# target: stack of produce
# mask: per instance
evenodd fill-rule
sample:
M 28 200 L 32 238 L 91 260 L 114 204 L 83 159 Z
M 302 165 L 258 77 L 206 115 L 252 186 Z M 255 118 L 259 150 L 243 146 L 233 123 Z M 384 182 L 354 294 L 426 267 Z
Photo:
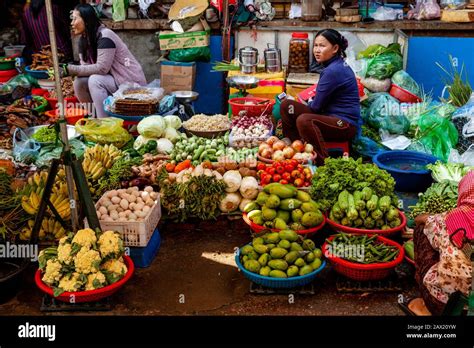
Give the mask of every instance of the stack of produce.
M 416 218 L 416 216 L 423 214 L 435 214 L 447 212 L 457 207 L 458 191 L 458 183 L 451 181 L 442 181 L 444 182 L 432 184 L 424 193 L 419 193 L 419 199 L 415 206 L 410 206 L 411 211 L 410 218 Z
M 239 148 L 250 148 L 257 147 L 262 142 L 266 140 L 271 134 L 273 127 L 272 123 L 268 116 L 250 117 L 244 114 L 244 115 L 234 116 L 232 120 L 232 128 L 230 136 L 230 143 L 232 147 Z
M 362 157 L 357 160 L 350 158 L 329 158 L 325 160 L 325 165 L 318 168 L 314 175 L 310 192 L 313 199 L 317 201 L 323 211 L 328 211 L 333 207 L 337 200 L 340 193 L 345 190 L 352 192 L 363 189 L 367 187 L 371 188 L 374 194 L 379 197 L 388 196 L 392 197 L 392 203 L 398 205 L 398 200 L 394 194 L 395 182 L 393 178 L 387 171 L 379 169 L 375 164 L 362 164 Z
M 193 116 L 188 120 L 183 123 L 183 127 L 188 131 L 203 132 L 221 132 L 229 130 L 231 125 L 229 119 L 227 115 L 217 114 L 212 116 L 208 116 L 203 114 L 198 114 Z
M 462 178 L 466 175 L 468 171 L 473 169 L 473 167 L 466 166 L 461 163 L 445 163 L 438 161 L 434 164 L 429 164 L 425 167 L 430 170 L 431 170 L 431 174 L 434 180 L 439 183 L 445 181 L 451 181 L 456 183 L 460 182 Z
M 138 159 L 138 161 L 142 160 L 140 164 L 135 164 L 131 166 L 132 177 L 136 177 L 142 179 L 147 179 L 145 180 L 140 180 L 138 184 L 134 185 L 133 182 L 131 186 L 141 186 L 146 183 L 153 184 L 157 183 L 157 178 L 162 169 L 166 166 L 167 162 L 167 156 L 161 155 L 152 155 L 148 153 L 143 155 L 143 159 Z M 123 182 L 122 186 L 125 187 L 130 186 L 130 183 Z M 111 170 L 114 168 L 112 166 Z
M 289 278 L 299 276 L 303 276 L 313 272 L 321 267 L 322 263 L 322 253 L 320 249 L 316 248 L 314 242 L 309 239 L 303 239 L 295 232 L 291 230 L 283 230 L 275 233 L 267 233 L 261 236 L 254 238 L 251 244 L 244 246 L 240 248 L 241 262 L 246 270 L 264 276 L 279 278 Z
M 90 229 L 82 229 L 75 234 L 71 233 L 59 240 L 59 244 L 41 251 L 38 260 L 43 282 L 53 288 L 55 298 L 64 292 L 90 291 L 110 285 L 122 279 L 128 270 L 123 260 L 124 253 L 123 240 L 118 232 L 108 231 L 99 234 Z
M 172 115 L 163 117 L 161 116 L 154 115 L 145 118 L 137 124 L 137 130 L 140 135 L 137 138 L 134 143 L 134 149 L 140 151 L 144 146 L 148 146 L 144 153 L 150 153 L 153 148 L 150 149 L 148 143 L 152 143 L 157 152 L 161 154 L 170 154 L 173 149 L 173 144 L 179 141 L 182 135 L 178 130 L 182 124 L 180 118 L 177 116 Z
M 18 195 L 16 195 L 12 188 L 12 177 L 0 168 L 0 239 L 4 241 L 8 239 L 13 239 L 18 232 L 20 226 L 24 223 L 27 218 L 22 210 L 20 200 Z
M 61 80 L 61 85 L 63 96 L 63 98 L 70 98 L 74 97 L 74 90 L 73 81 L 72 77 L 68 76 L 70 77 L 63 77 Z M 49 92 L 49 98 L 56 99 L 58 99 L 56 89 L 54 89 Z
M 311 169 L 300 164 L 296 160 L 275 161 L 272 165 L 267 165 L 263 163 L 258 163 L 257 167 L 261 185 L 264 186 L 270 183 L 274 183 L 275 182 L 283 184 L 291 184 L 297 187 L 307 187 L 311 185 L 312 174 Z
M 254 223 L 272 229 L 285 229 L 300 230 L 309 229 L 318 226 L 324 221 L 324 217 L 319 208 L 317 203 L 311 199 L 310 195 L 304 191 L 298 190 L 293 185 L 285 185 L 278 183 L 273 183 L 265 186 L 262 192 L 259 193 L 255 201 L 250 202 L 247 206 L 244 207 L 244 212 L 248 214 L 248 218 Z
M 219 205 L 226 193 L 226 186 L 225 182 L 217 177 L 218 171 L 213 172 L 210 168 L 203 168 L 202 175 L 193 175 L 193 169 L 190 160 L 186 160 L 184 165 L 178 168 L 181 164 L 175 167 L 179 169 L 179 174 L 174 173 L 176 177 L 165 170 L 162 170 L 158 178 L 160 189 L 162 206 L 167 212 L 170 217 L 181 222 L 194 217 L 204 220 L 214 219 L 220 214 Z M 182 175 L 179 183 L 178 181 L 178 175 Z M 172 181 L 172 177 L 176 178 Z
M 157 202 L 158 195 L 151 186 L 148 186 L 141 192 L 138 187 L 131 187 L 127 189 L 122 189 L 109 191 L 104 194 L 97 204 L 97 214 L 99 219 L 105 221 L 131 222 L 138 221 L 144 221 L 147 216 Z
M 4 168 L 0 168 L 0 211 L 8 210 L 13 208 L 19 205 L 19 201 L 17 196 L 15 195 L 11 185 L 12 185 L 12 176 L 9 175 Z
M 186 159 L 192 161 L 192 165 L 197 165 L 205 161 L 215 162 L 220 156 L 226 155 L 226 147 L 229 143 L 229 136 L 227 133 L 225 136 L 212 139 L 213 140 L 195 136 L 188 138 L 183 136 L 177 141 L 170 156 L 173 161 L 180 162 Z
M 264 159 L 278 161 L 282 161 L 286 159 L 294 159 L 300 161 L 306 161 L 312 159 L 313 155 L 313 146 L 309 143 L 305 145 L 302 141 L 296 140 L 292 143 L 280 140 L 275 136 L 271 136 L 268 140 L 264 142 L 259 145 L 259 150 L 258 155 Z
M 352 194 L 345 190 L 338 195 L 338 200 L 331 209 L 329 216 L 330 220 L 345 226 L 363 229 L 377 229 L 386 230 L 400 226 L 402 222 L 400 218 L 398 209 L 391 204 L 392 201 L 390 196 L 384 196 L 379 198 L 369 187 L 365 187 L 362 191 L 356 191 Z
M 58 221 L 53 217 L 45 217 L 42 222 L 42 224 L 38 236 L 40 241 L 51 241 L 58 240 L 66 235 L 66 231 L 59 221 Z M 25 241 L 30 240 L 35 220 L 29 219 L 24 227 L 20 230 L 19 239 Z
M 37 53 L 32 54 L 32 63 L 30 67 L 31 70 L 44 71 L 49 70 L 47 69 L 53 68 L 53 58 L 51 49 L 50 45 L 42 46 L 41 51 Z M 64 54 L 58 51 L 58 58 L 60 61 L 64 59 Z
M 245 163 L 249 167 L 256 167 L 257 163 L 256 157 L 257 159 L 258 147 L 252 148 L 245 148 L 235 149 L 231 147 L 226 149 L 226 153 L 225 157 L 219 157 L 218 161 L 224 162 L 231 161 L 239 163 Z
M 42 127 L 33 134 L 32 137 L 35 140 L 41 143 L 47 143 L 54 142 L 58 139 L 59 141 L 59 137 L 58 137 L 55 129 L 53 128 L 48 127 L 44 126 L 46 127 Z
M 250 175 L 244 175 L 249 173 L 243 169 L 247 168 L 240 168 L 240 171 L 234 170 L 226 171 L 223 176 L 223 180 L 226 185 L 226 196 L 221 200 L 219 208 L 222 212 L 229 213 L 237 210 L 238 209 L 243 210 L 247 204 L 257 197 L 258 193 L 258 183 L 255 177 Z
M 372 236 L 362 235 L 355 235 L 340 233 L 335 236 L 332 240 L 327 239 L 326 241 L 331 247 L 331 252 L 325 256 L 329 258 L 336 257 L 352 262 L 363 264 L 368 264 L 385 263 L 390 262 L 396 259 L 399 253 L 399 249 L 397 247 L 378 242 L 376 234 Z

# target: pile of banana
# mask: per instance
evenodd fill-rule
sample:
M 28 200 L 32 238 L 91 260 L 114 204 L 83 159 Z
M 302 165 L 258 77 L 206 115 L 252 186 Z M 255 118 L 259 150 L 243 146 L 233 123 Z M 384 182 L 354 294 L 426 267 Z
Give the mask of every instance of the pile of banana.
M 84 155 L 84 159 L 82 164 L 86 177 L 92 181 L 96 181 L 104 175 L 108 169 L 110 169 L 115 161 L 120 158 L 122 153 L 118 148 L 113 145 L 102 145 L 96 144 L 95 146 L 87 149 Z
M 28 178 L 28 183 L 23 190 L 21 204 L 23 209 L 30 215 L 35 215 L 38 211 L 46 182 L 48 176 L 47 172 L 43 171 L 39 173 L 37 172 Z M 59 214 L 63 219 L 68 219 L 70 216 L 70 207 L 67 186 L 65 182 L 58 181 L 53 188 L 50 200 L 53 205 Z
M 41 228 L 39 232 L 39 241 L 52 240 L 57 240 L 61 238 L 66 235 L 66 231 L 57 220 L 53 217 L 46 218 L 46 216 L 42 222 Z M 22 228 L 18 237 L 22 240 L 29 240 L 31 237 L 32 231 L 34 224 L 34 219 L 29 219 L 27 225 Z

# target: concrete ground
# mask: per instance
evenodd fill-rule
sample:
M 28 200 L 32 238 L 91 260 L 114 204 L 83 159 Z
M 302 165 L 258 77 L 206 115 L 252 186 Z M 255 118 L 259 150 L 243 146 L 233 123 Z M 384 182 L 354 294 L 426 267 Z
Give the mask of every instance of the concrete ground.
M 236 267 L 233 260 L 234 249 L 249 242 L 251 237 L 248 227 L 240 220 L 230 220 L 222 216 L 218 221 L 183 224 L 161 223 L 160 228 L 162 243 L 158 254 L 151 266 L 145 269 L 137 269 L 131 280 L 112 298 L 113 310 L 104 312 L 82 312 L 74 314 L 95 315 L 273 315 L 342 315 L 404 315 L 397 305 L 398 292 L 386 292 L 344 293 L 338 292 L 336 286 L 337 274 L 328 266 L 318 277 L 314 283 L 315 295 L 289 294 L 253 294 L 249 293 L 250 283 Z M 0 315 L 41 315 L 46 313 L 40 311 L 42 295 L 33 282 L 35 267 L 31 266 L 27 273 L 21 290 L 15 298 L 0 307 Z M 412 296 L 416 293 L 412 270 L 403 264 L 402 271 L 407 273 L 400 284 L 404 284 L 403 294 Z M 316 244 L 320 245 L 329 231 L 321 231 L 315 239 Z

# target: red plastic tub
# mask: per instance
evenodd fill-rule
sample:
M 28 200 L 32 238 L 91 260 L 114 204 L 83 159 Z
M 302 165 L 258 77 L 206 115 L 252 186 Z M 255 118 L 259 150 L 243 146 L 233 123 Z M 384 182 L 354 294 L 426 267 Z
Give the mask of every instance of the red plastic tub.
M 120 289 L 130 279 L 134 272 L 134 265 L 132 259 L 124 254 L 123 258 L 128 270 L 124 277 L 115 283 L 98 289 L 86 291 L 74 292 L 64 292 L 59 296 L 54 298 L 63 302 L 70 302 L 73 295 L 75 303 L 93 302 L 110 296 Z M 41 270 L 37 269 L 35 276 L 35 282 L 39 289 L 52 297 L 54 297 L 53 289 L 44 283 L 41 278 L 42 278 Z
M 31 94 L 34 95 L 45 97 L 50 93 L 46 90 L 41 88 L 34 88 L 31 90 Z
M 75 125 L 77 121 L 83 118 L 87 118 L 89 115 L 88 111 L 80 108 L 67 108 L 69 109 L 65 109 L 65 118 L 68 124 L 71 125 Z M 53 118 L 57 118 L 58 116 L 59 111 L 58 109 L 54 109 L 45 113 L 47 117 Z
M 418 103 L 422 101 L 422 99 L 408 91 L 395 84 L 392 84 L 390 89 L 389 94 L 400 101 L 400 102 L 409 103 Z
M 247 213 L 243 213 L 243 218 L 244 222 L 248 224 L 253 231 L 258 234 L 259 233 L 270 230 L 273 232 L 278 232 L 281 230 L 279 229 L 269 229 L 263 226 L 254 223 L 248 218 L 248 214 Z M 326 218 L 323 214 L 323 222 L 319 225 L 315 227 L 309 229 L 303 230 L 299 230 L 295 231 L 297 234 L 305 236 L 311 236 L 319 230 L 325 225 L 326 221 Z
M 348 278 L 358 281 L 380 280 L 388 277 L 394 268 L 403 261 L 405 255 L 403 247 L 397 243 L 389 239 L 377 235 L 377 241 L 384 244 L 394 246 L 399 250 L 398 255 L 394 261 L 374 264 L 362 264 L 345 260 L 339 257 L 331 256 L 328 250 L 329 245 L 326 241 L 322 247 L 322 253 L 329 261 L 336 272 Z M 336 237 L 332 236 L 327 239 L 332 240 Z
M 276 101 L 269 99 L 265 98 L 249 97 L 245 97 L 241 98 L 233 98 L 229 100 L 229 102 L 231 109 L 233 115 L 239 115 L 239 111 L 246 111 L 248 116 L 253 117 L 257 117 L 261 115 L 267 115 L 272 113 L 273 107 Z M 258 105 L 246 104 L 244 103 L 259 103 Z
M 76 96 L 73 97 L 68 98 L 64 98 L 64 103 L 66 108 L 75 108 L 79 102 Z M 48 93 L 45 97 L 48 102 L 51 109 L 56 109 L 57 107 L 58 100 L 55 98 L 50 98 Z
M 334 231 L 339 232 L 344 232 L 354 234 L 373 234 L 382 235 L 386 237 L 395 235 L 402 231 L 405 228 L 407 221 L 405 214 L 399 210 L 399 216 L 401 220 L 401 224 L 397 227 L 385 230 L 377 229 L 362 229 L 351 227 L 345 226 L 337 223 L 327 218 L 328 223 Z
M 7 82 L 12 78 L 17 75 L 18 75 L 18 71 L 16 69 L 12 69 L 10 70 L 6 70 L 0 71 L 0 82 L 3 83 Z

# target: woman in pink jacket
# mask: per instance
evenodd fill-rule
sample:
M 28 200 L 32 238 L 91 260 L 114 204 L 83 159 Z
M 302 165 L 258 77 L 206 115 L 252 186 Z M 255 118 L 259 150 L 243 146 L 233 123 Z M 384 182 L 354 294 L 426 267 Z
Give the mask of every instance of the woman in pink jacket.
M 146 85 L 146 80 L 142 68 L 123 41 L 111 30 L 102 25 L 93 7 L 88 4 L 81 4 L 75 7 L 72 17 L 72 27 L 74 35 L 81 35 L 79 43 L 80 55 L 80 65 L 73 65 L 69 64 L 65 67 L 66 73 L 77 77 L 74 82 L 75 94 L 81 103 L 93 103 L 95 108 L 97 117 L 107 117 L 103 107 L 103 101 L 110 95 L 117 91 L 120 85 L 127 82 Z

